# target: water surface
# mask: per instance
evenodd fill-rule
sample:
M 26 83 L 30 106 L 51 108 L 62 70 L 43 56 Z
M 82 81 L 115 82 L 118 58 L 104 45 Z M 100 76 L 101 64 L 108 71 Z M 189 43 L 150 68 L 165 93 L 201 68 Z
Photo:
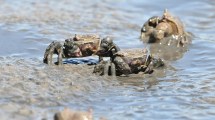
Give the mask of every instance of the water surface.
M 171 119 L 215 119 L 215 98 L 214 94 L 215 86 L 215 64 L 214 66 L 215 36 L 215 2 L 211 0 L 179 1 L 165 0 L 136 1 L 132 0 L 86 0 L 72 1 L 66 0 L 56 1 L 40 0 L 36 1 L 30 0 L 22 0 L 18 1 L 2 0 L 0 10 L 0 77 L 0 95 L 0 115 L 2 120 L 13 119 L 18 119 L 23 120 L 47 118 L 51 120 L 55 112 L 61 110 L 66 106 L 76 110 L 86 110 L 91 107 L 94 111 L 94 117 L 97 119 L 102 116 L 111 120 Z M 115 42 L 123 49 L 132 48 L 143 48 L 145 45 L 139 40 L 140 30 L 143 23 L 150 17 L 156 15 L 161 15 L 166 7 L 170 12 L 181 19 L 184 23 L 186 30 L 192 32 L 195 36 L 187 52 L 177 59 L 167 61 L 167 66 L 163 69 L 155 71 L 153 75 L 132 75 L 128 78 L 124 77 L 118 77 L 114 79 L 92 75 L 93 66 L 81 65 L 48 66 L 42 63 L 43 54 L 46 48 L 52 41 L 56 40 L 61 41 L 76 34 L 96 33 L 104 37 L 109 36 L 113 37 Z

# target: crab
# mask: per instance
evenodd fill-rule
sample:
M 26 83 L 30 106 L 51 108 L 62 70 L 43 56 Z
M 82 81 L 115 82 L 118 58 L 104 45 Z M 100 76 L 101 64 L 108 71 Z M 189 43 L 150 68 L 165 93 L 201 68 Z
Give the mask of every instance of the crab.
M 63 108 L 65 109 L 54 114 L 54 120 L 93 120 L 93 111 L 94 110 L 90 109 L 87 111 L 77 111 L 67 108 Z
M 147 42 L 150 43 L 160 42 L 161 43 L 165 41 L 165 38 L 170 38 L 166 43 L 169 45 L 173 44 L 172 42 L 176 41 L 177 43 L 176 42 L 177 47 L 182 46 L 183 46 L 190 43 L 189 39 L 187 39 L 187 37 L 189 33 L 185 32 L 185 30 L 183 24 L 178 18 L 174 17 L 165 9 L 162 17 L 156 16 L 149 18 L 147 22 L 145 22 L 141 29 L 141 38 Z
M 97 51 L 101 51 L 103 52 L 98 55 L 99 57 L 99 61 L 101 61 L 103 57 L 109 57 L 114 52 L 118 52 L 120 48 L 116 47 L 111 38 L 107 37 L 106 37 L 101 40 L 99 36 L 97 35 L 76 35 L 72 38 L 66 39 L 63 45 L 60 42 L 54 41 L 48 46 L 46 50 L 44 55 L 43 62 L 49 65 L 53 64 L 53 54 L 57 54 L 57 62 L 54 64 L 61 65 L 63 64 L 62 60 L 64 59 L 62 58 L 76 58 L 85 57 L 89 56 L 96 55 Z M 110 49 L 105 49 L 108 47 Z
M 112 56 L 111 61 L 101 61 L 99 64 L 95 65 L 93 73 L 97 74 L 98 75 L 103 75 L 118 76 L 122 75 L 129 76 L 129 74 L 137 74 L 140 72 L 142 72 L 146 74 L 150 74 L 153 73 L 154 70 L 152 69 L 164 66 L 164 64 L 163 60 L 152 57 L 146 49 L 143 50 L 139 49 L 130 49 L 128 50 L 123 51 L 125 52 L 120 51 L 116 53 Z

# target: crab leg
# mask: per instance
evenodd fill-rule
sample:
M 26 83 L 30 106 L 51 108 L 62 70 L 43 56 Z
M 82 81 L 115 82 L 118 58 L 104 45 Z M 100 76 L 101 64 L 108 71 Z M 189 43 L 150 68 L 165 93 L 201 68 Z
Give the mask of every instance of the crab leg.
M 111 64 L 111 76 L 116 76 L 116 68 L 114 63 L 113 62 L 109 63 Z
M 110 64 L 111 64 L 109 60 L 105 65 L 104 68 L 104 75 L 107 76 L 108 76 L 109 72 Z M 112 71 L 111 70 L 111 72 L 112 72 Z
M 57 54 L 58 56 L 57 64 L 60 65 L 62 64 L 63 48 L 63 46 L 59 43 L 61 42 L 52 42 L 47 48 L 44 55 L 43 62 L 49 65 L 52 65 L 53 64 L 52 60 L 53 58 L 53 54 Z

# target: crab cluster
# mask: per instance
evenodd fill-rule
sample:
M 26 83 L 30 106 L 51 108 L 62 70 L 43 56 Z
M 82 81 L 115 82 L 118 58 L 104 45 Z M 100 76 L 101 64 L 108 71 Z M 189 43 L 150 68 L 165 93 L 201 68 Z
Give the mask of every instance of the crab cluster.
M 93 73 L 100 75 L 113 75 L 111 76 L 120 75 L 124 75 L 128 76 L 130 74 L 136 74 L 140 72 L 147 74 L 153 73 L 154 69 L 160 67 L 164 66 L 164 63 L 162 59 L 153 57 L 147 49 L 134 49 L 121 51 L 120 49 L 113 41 L 110 37 L 106 37 L 102 39 L 97 35 L 76 35 L 72 38 L 66 39 L 62 45 L 60 42 L 52 42 L 47 48 L 45 52 L 43 62 L 47 64 L 56 64 L 60 65 L 63 64 L 62 59 L 65 58 L 76 58 L 89 56 L 96 55 L 99 57 L 99 64 L 95 65 Z M 147 43 L 153 43 L 160 42 L 168 40 L 168 43 L 172 43 L 172 41 L 176 43 L 177 47 L 182 47 L 190 42 L 186 37 L 187 34 L 184 29 L 182 22 L 175 17 L 173 17 L 166 9 L 162 17 L 155 16 L 150 18 L 147 22 L 146 21 L 141 29 L 141 38 Z M 57 62 L 53 63 L 53 54 L 57 54 Z M 102 57 L 107 57 L 111 58 L 108 61 L 104 61 Z M 175 39 L 166 39 L 170 37 Z M 176 44 L 174 44 L 167 44 L 172 46 Z

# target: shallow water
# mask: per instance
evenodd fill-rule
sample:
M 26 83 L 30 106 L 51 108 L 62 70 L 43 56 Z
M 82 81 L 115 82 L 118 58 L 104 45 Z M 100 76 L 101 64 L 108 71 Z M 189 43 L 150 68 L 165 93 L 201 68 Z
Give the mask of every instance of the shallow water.
M 18 119 L 22 120 L 47 118 L 51 120 L 55 112 L 61 110 L 66 106 L 76 110 L 86 110 L 91 107 L 94 111 L 93 116 L 97 119 L 102 116 L 110 120 L 168 119 L 215 119 L 215 98 L 214 94 L 215 86 L 215 67 L 214 63 L 215 39 L 215 2 L 211 0 L 180 1 L 164 0 L 137 1 L 125 0 L 87 0 L 72 1 L 66 0 L 56 1 L 40 0 L 36 1 L 30 0 L 11 1 L 7 0 L 0 0 L 0 61 L 0 89 L 0 115 L 2 120 L 13 119 Z M 43 54 L 47 46 L 54 40 L 61 41 L 76 34 L 96 33 L 102 36 L 111 36 L 120 47 L 124 49 L 129 48 L 143 48 L 145 45 L 139 40 L 140 30 L 141 26 L 149 17 L 162 14 L 164 8 L 168 8 L 170 12 L 179 17 L 184 23 L 187 31 L 192 32 L 195 36 L 187 52 L 175 60 L 168 60 L 166 68 L 157 71 L 151 75 L 132 75 L 127 78 L 125 77 L 109 78 L 92 75 L 93 66 L 68 64 L 60 67 L 56 66 L 48 66 L 42 63 Z

